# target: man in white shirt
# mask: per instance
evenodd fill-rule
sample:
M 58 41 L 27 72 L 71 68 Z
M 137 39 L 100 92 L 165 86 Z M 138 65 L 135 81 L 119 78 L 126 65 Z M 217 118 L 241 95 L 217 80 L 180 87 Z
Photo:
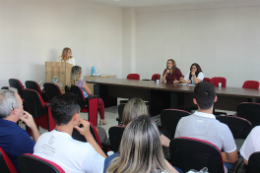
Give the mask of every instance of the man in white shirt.
M 249 157 L 255 152 L 256 152 L 260 151 L 260 126 L 257 126 L 253 128 L 253 129 L 247 137 L 242 146 L 240 150 L 240 154 L 241 154 L 246 165 L 248 164 Z
M 90 123 L 80 118 L 80 107 L 79 102 L 77 96 L 71 93 L 66 93 L 68 94 L 61 95 L 54 98 L 51 103 L 51 109 L 52 115 L 56 123 L 55 130 L 45 133 L 41 135 L 36 144 L 34 148 L 34 154 L 38 156 L 54 162 L 63 168 L 66 173 L 101 173 L 103 170 L 104 161 L 106 156 L 93 137 L 90 131 Z M 73 128 L 76 128 L 80 134 L 84 136 L 88 142 L 81 142 L 74 139 L 72 137 Z M 81 124 L 84 127 L 77 127 Z
M 235 142 L 232 134 L 230 130 L 227 125 L 222 123 L 217 120 L 213 114 L 213 104 L 217 101 L 217 97 L 215 91 L 215 87 L 211 83 L 207 82 L 201 82 L 196 85 L 194 92 L 194 97 L 193 101 L 198 107 L 198 111 L 191 115 L 186 117 L 181 118 L 176 128 L 175 138 L 182 137 L 188 137 L 195 138 L 203 140 L 210 142 L 215 145 L 221 150 L 223 149 L 222 155 L 225 167 L 230 169 L 237 160 L 237 150 Z

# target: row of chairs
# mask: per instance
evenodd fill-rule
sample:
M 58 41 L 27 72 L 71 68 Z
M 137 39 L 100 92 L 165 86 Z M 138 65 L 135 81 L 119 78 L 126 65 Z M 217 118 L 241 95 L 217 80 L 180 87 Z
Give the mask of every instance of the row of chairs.
M 58 165 L 50 161 L 34 155 L 26 153 L 26 154 L 19 156 L 18 160 L 19 166 L 21 173 L 36 173 L 34 172 L 41 173 L 47 173 L 45 172 L 52 173 L 65 173 L 63 169 Z M 17 172 L 13 164 L 7 155 L 1 147 L 0 148 L 0 169 L 1 173 L 17 173 Z M 104 147 L 102 146 L 98 136 L 98 134 L 93 124 L 90 123 L 90 131 L 96 141 L 100 147 L 104 150 Z M 75 129 L 74 128 L 72 135 L 73 138 L 82 142 L 87 142 L 84 136 L 83 136 Z
M 183 138 L 173 139 L 175 133 L 175 129 L 179 120 L 183 117 L 188 116 L 192 113 L 186 111 L 174 109 L 167 109 L 162 111 L 161 116 L 161 122 L 160 129 L 167 132 L 169 134 L 168 138 L 172 139 L 170 145 L 170 158 L 168 158 L 174 166 L 181 168 L 185 173 L 192 168 L 199 170 L 205 166 L 207 166 L 212 173 L 216 172 L 223 172 L 223 165 L 221 151 L 216 147 L 212 144 L 205 141 L 196 139 L 188 138 Z M 217 116 L 216 119 L 225 124 L 230 128 L 239 149 L 250 132 L 252 130 L 253 126 L 250 121 L 240 117 L 232 116 Z M 124 126 L 114 126 L 109 129 L 109 133 L 110 149 L 116 152 L 118 151 L 123 133 L 125 128 Z M 240 159 L 235 165 L 233 169 L 237 170 L 239 168 L 245 169 L 246 165 L 243 165 L 243 160 Z M 241 103 L 238 107 L 239 116 L 245 113 L 240 111 L 249 105 L 253 103 Z M 121 114 L 124 104 L 120 104 L 118 107 L 118 113 Z M 257 166 L 251 161 L 249 164 L 252 167 Z M 256 157 L 260 157 L 260 152 L 257 156 L 253 155 L 251 160 Z M 120 125 L 121 116 L 120 114 L 117 120 L 118 120 Z M 257 164 L 260 165 L 260 159 Z M 253 118 L 257 115 L 252 115 Z M 260 107 L 259 103 L 258 106 Z M 200 149 L 203 148 L 203 150 Z
M 9 85 L 12 87 L 17 88 L 19 94 L 23 100 L 26 109 L 29 113 L 33 115 L 35 119 L 38 124 L 45 129 L 52 130 L 55 126 L 54 121 L 52 118 L 51 113 L 49 108 L 49 104 L 54 97 L 62 94 L 60 88 L 56 85 L 52 83 L 44 83 L 44 93 L 41 89 L 38 83 L 34 81 L 26 81 L 25 83 L 26 89 L 23 85 L 20 80 L 16 79 L 9 79 Z M 68 87 L 64 87 L 66 92 L 72 92 L 78 95 L 82 103 L 81 108 L 81 112 L 88 113 L 89 115 L 89 121 L 96 126 L 97 126 L 98 105 L 98 97 L 96 96 L 89 97 L 86 99 L 81 89 L 77 86 L 72 86 L 69 91 Z

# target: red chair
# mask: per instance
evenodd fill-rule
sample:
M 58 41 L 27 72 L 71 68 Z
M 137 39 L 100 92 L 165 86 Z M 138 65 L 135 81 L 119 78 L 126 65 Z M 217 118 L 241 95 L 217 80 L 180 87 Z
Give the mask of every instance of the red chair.
M 176 128 L 178 123 L 181 118 L 187 116 L 191 115 L 191 113 L 183 110 L 175 109 L 166 109 L 161 112 L 161 122 L 163 131 L 165 131 L 170 134 L 169 138 L 174 138 Z
M 98 101 L 99 97 L 97 96 L 93 96 L 85 98 L 83 91 L 77 86 L 73 84 L 69 90 L 67 86 L 65 86 L 65 90 L 68 91 L 69 91 L 79 96 L 79 98 L 81 102 L 81 108 L 80 112 L 84 112 L 84 113 L 88 112 L 89 116 L 89 121 L 95 126 L 97 126 L 98 110 Z
M 138 74 L 133 74 L 135 73 L 132 74 L 128 74 L 127 77 L 128 80 L 140 80 L 140 75 Z
M 259 90 L 259 82 L 258 81 L 248 80 L 249 81 L 245 81 L 242 87 L 242 88 L 247 89 L 254 89 Z
M 65 173 L 65 172 L 60 166 L 53 162 L 35 155 L 29 154 L 25 154 L 18 157 L 18 161 L 21 172 L 22 173 Z
M 173 165 L 179 168 L 184 172 L 188 172 L 189 170 L 194 169 L 198 171 L 205 167 L 207 167 L 210 173 L 224 173 L 225 171 L 223 160 L 221 152 L 218 147 L 211 143 L 210 142 L 194 138 L 180 137 L 182 138 L 176 138 L 171 140 L 170 145 L 170 151 L 171 161 L 172 165 Z
M 258 126 L 260 125 L 260 105 L 259 103 L 247 102 L 242 102 L 244 103 L 240 103 L 237 107 L 237 116 L 242 118 L 246 119 L 251 122 L 253 127 Z
M 151 81 L 156 80 L 160 80 L 161 75 L 159 74 L 153 74 L 151 78 Z
M 27 107 L 27 110 L 33 117 L 37 126 L 41 126 L 41 127 L 50 131 L 54 129 L 56 125 L 51 113 L 51 109 L 49 103 L 44 102 L 41 96 L 37 91 L 30 89 L 25 89 L 24 91 L 24 95 L 25 103 Z
M 26 80 L 25 85 L 27 89 L 31 89 L 35 90 L 41 95 L 45 102 L 46 101 L 47 101 L 45 97 L 45 95 L 41 89 L 41 88 L 37 82 L 33 81 L 27 81 Z
M 1 147 L 0 148 L 0 172 L 3 173 L 17 173 L 17 171 L 15 167 L 8 156 L 7 155 Z
M 210 83 L 217 87 L 219 86 L 218 83 L 222 83 L 221 87 L 226 87 L 226 78 L 220 77 L 214 77 L 210 79 Z
M 50 104 L 51 101 L 55 96 L 62 95 L 62 93 L 59 87 L 56 85 L 52 83 L 44 83 L 44 89 L 47 100 L 47 102 L 49 102 Z
M 202 81 L 210 82 L 211 79 L 209 78 L 204 77 L 204 80 Z
M 24 87 L 21 81 L 17 79 L 9 79 L 9 85 L 12 87 L 17 89 L 18 91 L 18 93 L 22 99 L 24 99 L 23 95 Z
M 101 144 L 99 136 L 97 131 L 93 124 L 90 122 L 89 121 L 90 125 L 90 131 L 93 137 L 96 141 L 98 145 L 102 148 L 104 147 L 101 145 Z M 76 140 L 83 142 L 87 142 L 86 138 L 82 135 L 80 134 L 78 130 L 74 128 L 73 130 L 72 137 Z
M 124 130 L 125 130 L 125 127 L 123 126 L 114 126 L 110 128 L 108 132 L 109 134 L 110 147 L 112 151 L 117 152 L 118 152 L 120 145 Z

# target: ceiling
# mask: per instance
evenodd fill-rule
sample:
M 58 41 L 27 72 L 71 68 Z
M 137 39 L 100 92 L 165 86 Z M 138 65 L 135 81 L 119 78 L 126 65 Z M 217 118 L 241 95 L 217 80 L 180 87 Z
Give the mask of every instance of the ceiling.
M 92 0 L 90 1 L 104 3 L 117 6 L 124 7 L 136 7 L 153 6 L 167 5 L 178 4 L 194 3 L 203 2 L 208 2 L 225 1 L 230 1 L 228 0 L 117 0 Z

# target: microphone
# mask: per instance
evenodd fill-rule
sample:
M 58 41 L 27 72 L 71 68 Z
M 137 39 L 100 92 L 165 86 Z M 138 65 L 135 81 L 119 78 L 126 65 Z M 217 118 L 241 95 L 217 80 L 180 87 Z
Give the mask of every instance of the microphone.
M 172 67 L 168 67 L 168 70 L 172 69 L 170 68 Z M 167 76 L 169 76 L 169 73 L 167 73 Z

